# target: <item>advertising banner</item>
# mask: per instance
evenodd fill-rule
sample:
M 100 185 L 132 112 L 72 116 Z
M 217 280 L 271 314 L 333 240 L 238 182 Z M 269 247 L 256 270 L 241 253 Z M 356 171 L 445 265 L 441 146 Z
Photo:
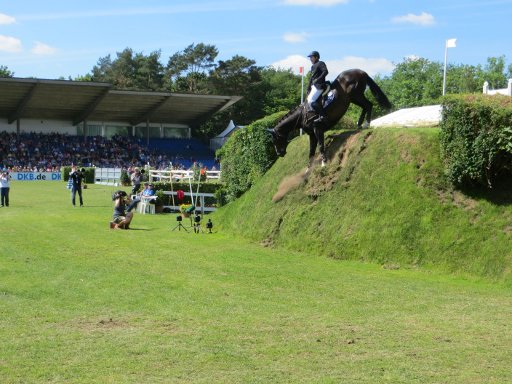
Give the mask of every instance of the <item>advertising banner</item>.
M 13 172 L 10 173 L 11 181 L 62 181 L 62 176 L 60 172 Z

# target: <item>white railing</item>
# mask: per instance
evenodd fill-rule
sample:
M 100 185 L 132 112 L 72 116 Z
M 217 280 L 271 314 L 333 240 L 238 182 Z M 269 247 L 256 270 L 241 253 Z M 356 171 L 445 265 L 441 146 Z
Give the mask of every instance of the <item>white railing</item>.
M 512 79 L 509 79 L 507 88 L 502 89 L 490 90 L 489 88 L 489 84 L 486 80 L 484 83 L 483 90 L 483 94 L 492 95 L 500 94 L 510 96 L 512 96 Z
M 149 181 L 152 182 L 163 181 L 161 182 L 170 181 L 188 181 L 189 179 L 194 177 L 194 172 L 191 170 L 169 170 L 165 171 L 161 170 L 149 170 Z M 205 171 L 206 175 L 206 180 L 216 180 L 220 179 L 221 175 L 221 171 Z
M 121 168 L 95 168 L 95 176 L 94 180 L 95 184 L 110 185 L 117 186 L 121 184 Z
M 184 196 L 191 196 L 193 200 L 195 200 L 196 205 L 196 209 L 201 211 L 202 215 L 206 212 L 212 212 L 217 209 L 214 207 L 205 207 L 205 197 L 215 197 L 215 195 L 211 193 L 195 193 L 191 194 L 190 192 L 184 192 Z M 177 192 L 175 191 L 164 191 L 163 193 L 166 195 L 175 197 L 173 198 L 174 205 L 164 205 L 164 208 L 169 208 L 174 211 L 179 211 L 180 209 L 179 205 L 177 205 L 177 198 L 176 200 Z

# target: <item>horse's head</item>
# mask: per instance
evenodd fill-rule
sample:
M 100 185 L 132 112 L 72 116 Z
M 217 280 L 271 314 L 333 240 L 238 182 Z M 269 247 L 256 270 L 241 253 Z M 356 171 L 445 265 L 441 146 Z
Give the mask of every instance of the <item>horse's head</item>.
M 282 136 L 273 129 L 267 129 L 267 130 L 271 135 L 273 144 L 276 151 L 276 154 L 280 157 L 281 157 L 285 156 L 288 143 L 287 137 Z
M 285 156 L 288 143 L 288 136 L 290 132 L 294 129 L 299 128 L 301 121 L 302 111 L 303 109 L 301 105 L 286 114 L 277 124 L 273 129 L 266 129 L 271 134 L 274 147 L 278 156 L 281 157 Z

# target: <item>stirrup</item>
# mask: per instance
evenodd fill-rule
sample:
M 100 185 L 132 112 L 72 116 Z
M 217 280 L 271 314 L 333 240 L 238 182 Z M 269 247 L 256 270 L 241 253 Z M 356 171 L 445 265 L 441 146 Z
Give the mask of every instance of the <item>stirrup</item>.
M 321 114 L 318 118 L 314 119 L 314 122 L 317 123 L 321 123 L 327 120 L 327 117 L 322 115 Z

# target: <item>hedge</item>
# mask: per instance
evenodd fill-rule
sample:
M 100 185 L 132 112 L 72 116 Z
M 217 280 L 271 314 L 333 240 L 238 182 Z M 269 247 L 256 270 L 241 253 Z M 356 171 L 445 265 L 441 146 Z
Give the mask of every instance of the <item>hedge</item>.
M 280 112 L 256 121 L 245 128 L 235 132 L 217 153 L 221 160 L 222 180 L 226 186 L 227 200 L 232 201 L 240 196 L 251 187 L 253 183 L 261 177 L 271 166 L 277 158 L 275 150 L 272 144 L 271 136 L 265 130 L 275 126 L 277 122 L 286 112 Z
M 440 138 L 442 155 L 445 165 L 445 171 L 449 179 L 456 185 L 479 185 L 490 187 L 505 176 L 510 176 L 512 169 L 512 97 L 498 95 L 494 96 L 480 95 L 460 95 L 444 97 L 442 105 L 442 117 Z

